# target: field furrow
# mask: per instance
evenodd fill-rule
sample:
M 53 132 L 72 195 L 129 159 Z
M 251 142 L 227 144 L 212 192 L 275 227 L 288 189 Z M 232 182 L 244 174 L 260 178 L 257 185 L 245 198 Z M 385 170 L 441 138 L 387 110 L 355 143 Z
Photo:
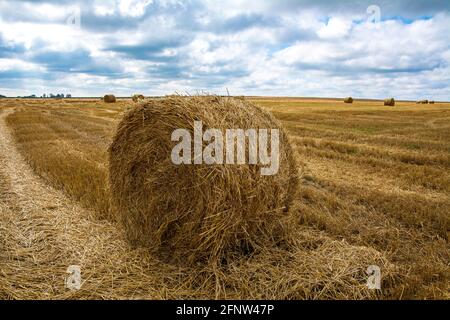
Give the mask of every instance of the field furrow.
M 372 102 L 340 107 L 333 101 L 315 102 L 291 100 L 263 99 L 256 101 L 273 112 L 288 130 L 303 173 L 301 188 L 295 198 L 293 209 L 295 220 L 292 225 L 296 230 L 296 237 L 288 249 L 272 248 L 246 261 L 240 261 L 219 275 L 212 270 L 189 270 L 171 269 L 155 261 L 150 267 L 146 254 L 120 242 L 121 232 L 114 222 L 114 210 L 111 206 L 108 182 L 108 147 L 112 140 L 115 128 L 127 106 L 125 102 L 109 107 L 92 101 L 68 103 L 54 102 L 44 105 L 33 101 L 10 112 L 6 120 L 17 150 L 37 175 L 54 188 L 64 191 L 64 196 L 78 203 L 91 214 L 74 215 L 84 228 L 91 228 L 89 235 L 106 232 L 122 250 L 120 256 L 100 237 L 96 245 L 113 252 L 114 258 L 124 262 L 123 269 L 110 266 L 117 260 L 109 259 L 100 269 L 111 268 L 123 276 L 105 272 L 111 279 L 111 289 L 99 284 L 98 274 L 90 275 L 99 286 L 95 290 L 95 296 L 105 298 L 128 296 L 133 289 L 133 296 L 165 298 L 170 297 L 277 298 L 441 298 L 449 296 L 450 253 L 449 249 L 450 209 L 450 138 L 446 124 L 450 110 L 450 105 L 435 105 L 432 110 L 422 110 L 415 105 L 401 104 L 399 110 L 382 110 Z M 381 296 L 365 290 L 362 272 L 372 258 L 384 265 L 386 290 Z M 41 240 L 63 235 L 52 209 L 27 218 L 35 222 L 34 232 L 47 235 Z M 8 202 L 3 216 L 3 225 L 15 223 L 16 234 L 31 228 L 20 215 L 13 218 L 21 221 L 10 221 L 14 211 L 24 211 L 24 204 Z M 45 289 L 51 297 L 65 297 L 66 293 L 51 286 Z M 11 192 L 11 183 L 4 178 L 0 190 L 3 198 Z M 153 288 L 146 292 L 142 286 L 134 287 L 138 278 L 146 279 L 144 283 Z M 167 278 L 157 280 L 156 266 L 162 267 Z M 19 293 L 11 287 L 5 292 L 10 298 Z M 133 279 L 131 286 L 122 281 L 125 274 Z M 0 237 L 0 245 L 17 238 Z M 9 262 L 9 272 L 18 267 L 16 262 Z M 104 257 L 106 253 L 97 251 L 92 253 Z M 63 266 L 67 260 L 55 258 Z M 275 266 L 270 264 L 274 259 L 280 262 Z M 38 215 L 45 214 L 50 223 Z M 70 215 L 67 211 L 65 218 L 66 225 Z M 41 206 L 54 208 L 50 203 Z

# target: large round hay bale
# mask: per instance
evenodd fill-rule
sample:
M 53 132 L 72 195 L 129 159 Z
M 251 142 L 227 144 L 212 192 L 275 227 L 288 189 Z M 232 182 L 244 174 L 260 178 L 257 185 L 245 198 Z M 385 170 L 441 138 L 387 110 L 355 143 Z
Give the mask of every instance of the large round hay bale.
M 345 103 L 349 103 L 349 104 L 353 103 L 353 98 L 351 97 L 346 97 L 344 100 Z
M 384 105 L 387 106 L 395 106 L 395 99 L 393 98 L 388 98 L 384 100 Z
M 150 101 L 137 105 L 126 114 L 119 125 L 110 150 L 110 187 L 118 219 L 124 226 L 129 239 L 133 244 L 145 246 L 163 259 L 175 263 L 190 263 L 204 261 L 223 262 L 234 256 L 251 252 L 283 238 L 281 219 L 286 215 L 297 185 L 297 168 L 288 138 L 278 121 L 269 113 L 249 102 L 228 97 L 173 97 Z M 203 129 L 216 129 L 222 134 L 225 145 L 226 129 L 279 129 L 279 170 L 274 175 L 262 175 L 261 169 L 268 166 L 259 162 L 250 164 L 249 152 L 245 154 L 245 164 L 174 164 L 171 157 L 173 148 L 181 142 L 170 140 L 175 129 L 184 129 L 192 138 L 192 152 L 184 151 L 189 159 L 185 162 L 206 160 L 198 153 L 194 154 L 195 121 L 202 121 Z M 251 150 L 248 136 L 245 143 L 245 150 Z M 206 147 L 210 142 L 203 142 L 196 145 Z M 228 156 L 224 149 L 223 154 L 224 162 Z M 268 134 L 268 142 L 276 135 Z M 217 150 L 211 154 L 221 154 Z M 275 150 L 275 145 L 269 149 Z
M 145 99 L 144 95 L 140 94 L 134 94 L 132 97 L 133 102 L 140 102 L 138 101 L 143 100 Z
M 116 97 L 112 94 L 108 94 L 104 96 L 103 101 L 106 103 L 115 103 L 116 101 Z

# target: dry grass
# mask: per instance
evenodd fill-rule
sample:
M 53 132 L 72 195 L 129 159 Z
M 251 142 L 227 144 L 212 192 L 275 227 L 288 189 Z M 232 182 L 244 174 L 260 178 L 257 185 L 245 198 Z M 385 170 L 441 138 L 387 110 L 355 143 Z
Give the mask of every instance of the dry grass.
M 278 238 L 283 238 L 284 229 L 279 220 L 284 217 L 297 187 L 297 168 L 289 140 L 281 125 L 271 114 L 248 102 L 232 98 L 194 96 L 196 97 L 175 97 L 144 102 L 128 112 L 120 123 L 110 149 L 110 176 L 112 197 L 118 209 L 118 220 L 125 226 L 131 242 L 143 245 L 157 254 L 177 263 L 190 264 L 205 260 L 217 264 L 248 251 L 253 252 Z M 264 167 L 261 163 L 235 166 L 224 164 L 211 166 L 206 164 L 180 166 L 172 164 L 171 153 L 173 145 L 171 133 L 183 127 L 194 137 L 194 121 L 200 119 L 204 128 L 220 129 L 222 134 L 227 129 L 239 128 L 246 129 L 270 128 L 279 130 L 279 169 L 276 175 L 263 176 L 260 171 Z
M 305 173 L 300 190 L 294 201 L 291 225 L 294 230 L 290 239 L 249 257 L 245 257 L 219 269 L 210 267 L 174 267 L 159 261 L 143 250 L 130 247 L 120 226 L 110 219 L 109 191 L 107 187 L 107 148 L 125 105 L 119 100 L 117 104 L 106 106 L 100 102 L 88 101 L 55 102 L 1 100 L 0 107 L 16 107 L 16 112 L 7 118 L 18 148 L 36 172 L 48 183 L 95 212 L 95 218 L 87 211 L 71 216 L 37 208 L 32 216 L 20 217 L 24 204 L 15 203 L 5 171 L 0 182 L 0 242 L 2 270 L 0 274 L 0 297 L 11 298 L 178 298 L 278 298 L 282 299 L 389 298 L 450 298 L 449 273 L 450 143 L 450 104 L 419 105 L 398 101 L 396 109 L 386 109 L 381 102 L 358 101 L 351 104 L 327 100 L 259 99 L 255 101 L 272 112 L 284 125 L 292 139 L 299 163 Z M 62 279 L 66 266 L 75 262 L 81 263 L 86 281 L 80 291 L 74 293 L 64 290 Z M 365 269 L 372 264 L 380 265 L 383 276 L 383 293 L 371 291 L 365 288 Z M 35 244 L 25 250 L 17 236 L 33 227 L 37 235 Z M 84 252 L 84 260 L 79 260 L 80 252 Z
M 23 117 L 12 117 L 8 120 L 14 122 L 18 149 L 22 152 L 27 160 L 39 175 L 59 188 L 63 189 L 73 197 L 88 206 L 94 208 L 100 217 L 109 217 L 109 194 L 108 187 L 104 182 L 107 176 L 107 167 L 105 163 L 107 158 L 107 144 L 102 139 L 111 136 L 113 123 L 109 120 L 93 117 L 87 117 L 74 111 L 67 110 L 28 110 Z M 72 116 L 68 119 L 64 119 L 65 112 L 71 112 Z M 64 154 L 64 161 L 60 158 Z
M 116 98 L 115 96 L 111 94 L 108 94 L 104 96 L 103 101 L 106 103 L 114 103 L 116 102 Z
M 344 98 L 344 103 L 351 103 L 349 104 L 353 103 L 353 98 L 351 97 L 348 97 Z
M 384 105 L 387 106 L 395 106 L 395 102 L 394 98 L 388 98 L 384 100 Z
M 136 94 L 132 95 L 132 101 L 137 103 L 138 102 L 141 100 L 144 100 L 145 99 L 144 95 L 140 94 Z

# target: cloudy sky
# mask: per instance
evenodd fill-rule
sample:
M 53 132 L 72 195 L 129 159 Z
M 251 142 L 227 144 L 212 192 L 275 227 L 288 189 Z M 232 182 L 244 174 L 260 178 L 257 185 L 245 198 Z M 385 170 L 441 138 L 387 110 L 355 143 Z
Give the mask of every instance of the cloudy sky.
M 150 95 L 204 91 L 223 95 L 227 90 L 233 95 L 257 95 L 339 97 L 349 95 L 368 98 L 381 98 L 392 96 L 402 99 L 432 98 L 438 100 L 450 100 L 450 0 L 348 0 L 344 1 L 304 0 L 230 0 L 226 1 L 210 0 L 86 0 L 74 1 L 58 0 L 36 1 L 0 0 L 0 94 L 11 96 L 50 93 L 71 93 L 75 96 L 97 96 L 109 92 L 125 96 L 135 93 Z

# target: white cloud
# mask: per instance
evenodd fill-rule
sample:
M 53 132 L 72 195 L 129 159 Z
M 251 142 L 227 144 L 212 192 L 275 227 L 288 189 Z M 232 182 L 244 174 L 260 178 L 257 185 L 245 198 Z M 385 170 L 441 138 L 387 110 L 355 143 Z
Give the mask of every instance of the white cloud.
M 117 8 L 115 0 L 94 0 L 93 8 L 96 15 L 101 16 L 115 15 L 114 14 Z
M 121 14 L 127 16 L 135 17 L 142 16 L 145 12 L 145 8 L 153 2 L 152 0 L 120 0 L 118 6 Z
M 317 31 L 318 36 L 323 39 L 336 39 L 345 37 L 349 32 L 352 26 L 352 21 L 348 20 L 338 17 L 332 18 Z
M 94 11 L 96 15 L 100 16 L 104 16 L 113 15 L 117 13 L 123 16 L 136 17 L 140 17 L 145 14 L 146 7 L 154 2 L 152 0 L 95 0 L 93 4 Z
M 36 64 L 23 61 L 24 60 L 5 58 L 0 58 L 0 72 L 9 71 L 28 72 L 45 71 L 45 68 L 42 67 Z
M 183 92 L 203 89 L 222 92 L 227 88 L 237 94 L 328 96 L 352 95 L 370 98 L 391 96 L 414 99 L 423 95 L 437 99 L 449 99 L 450 34 L 448 30 L 450 15 L 445 10 L 429 18 L 412 20 L 403 19 L 400 12 L 395 20 L 385 17 L 379 24 L 367 23 L 365 7 L 355 13 L 355 9 L 330 11 L 328 5 L 309 7 L 278 5 L 265 1 L 254 2 L 235 0 L 225 3 L 210 0 L 185 2 L 176 1 L 120 0 L 82 2 L 82 29 L 67 26 L 65 22 L 70 12 L 70 6 L 47 4 L 35 5 L 4 0 L 0 5 L 0 57 L 4 66 L 9 59 L 15 60 L 7 70 L 33 68 L 34 73 L 42 72 L 42 81 L 32 80 L 36 88 L 62 86 L 80 94 L 100 94 L 107 88 L 113 88 L 119 94 L 129 94 L 139 91 L 149 94 L 162 94 L 177 90 Z M 59 61 L 33 61 L 36 55 L 49 52 L 58 56 Z M 0 91 L 11 92 L 8 81 L 4 79 L 0 83 Z M 84 62 L 62 61 L 66 52 L 68 59 L 86 59 L 87 68 L 82 68 Z M 51 73 L 53 62 L 63 65 Z M 24 89 L 15 83 L 17 94 Z M 26 8 L 29 14 L 21 13 Z M 68 70 L 64 72 L 66 62 Z

